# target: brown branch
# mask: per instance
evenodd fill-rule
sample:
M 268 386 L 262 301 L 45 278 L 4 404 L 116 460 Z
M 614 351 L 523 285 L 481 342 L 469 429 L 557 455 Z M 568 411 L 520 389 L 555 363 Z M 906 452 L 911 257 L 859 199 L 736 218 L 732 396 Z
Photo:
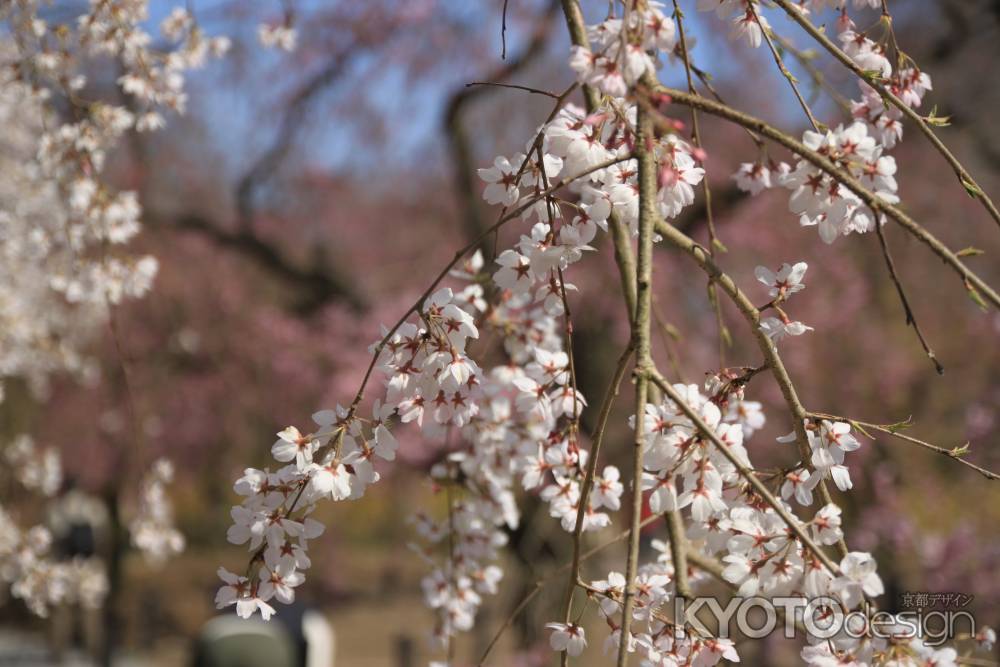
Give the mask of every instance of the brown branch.
M 505 209 L 496 222 L 469 243 L 458 250 L 429 286 L 385 334 L 372 351 L 371 359 L 358 390 L 350 406 L 348 419 L 352 417 L 361 400 L 381 352 L 394 334 L 406 321 L 410 316 L 423 310 L 423 305 L 440 283 L 463 257 L 479 245 L 481 241 L 498 230 L 509 221 L 517 218 L 537 202 L 545 199 L 570 183 L 601 169 L 605 169 L 629 158 L 615 158 L 593 166 L 578 174 L 567 178 L 523 202 L 511 211 Z M 525 157 L 525 164 L 529 158 Z
M 638 163 L 639 208 L 637 261 L 636 268 L 636 305 L 631 334 L 636 350 L 635 422 L 632 459 L 633 464 L 631 522 L 625 577 L 626 582 L 623 601 L 621 633 L 619 639 L 617 667 L 626 667 L 631 643 L 631 625 L 636 586 L 634 580 L 637 574 L 640 543 L 640 528 L 643 500 L 642 484 L 645 435 L 642 421 L 648 399 L 649 379 L 646 370 L 652 368 L 651 343 L 651 304 L 654 225 L 657 218 L 657 161 L 653 151 L 655 138 L 652 119 L 645 109 L 637 109 L 636 159 Z
M 573 562 L 569 561 L 556 570 L 537 580 L 532 589 L 514 608 L 493 638 L 477 664 L 480 667 L 484 665 L 489 655 L 502 634 L 510 627 L 517 616 L 547 583 L 563 572 L 570 570 L 573 566 Z M 626 530 L 621 532 L 615 537 L 581 554 L 579 560 L 584 561 L 611 546 L 620 542 L 628 537 L 630 531 Z M 646 518 L 641 525 L 646 526 L 656 521 L 659 517 L 652 516 Z
M 726 348 L 729 341 L 729 333 L 726 326 L 721 306 L 717 296 L 714 284 L 710 281 L 708 287 L 708 295 L 714 311 L 717 323 L 719 336 L 718 345 L 720 368 L 726 367 Z M 715 227 L 712 205 L 712 194 L 707 173 L 705 173 L 701 182 L 704 199 L 704 211 L 709 237 L 709 251 L 714 256 L 716 251 L 724 247 L 718 239 Z M 680 8 L 678 0 L 673 0 L 674 14 L 678 28 L 679 42 L 684 64 L 688 91 L 692 94 L 696 93 L 692 73 L 687 40 L 683 20 L 683 13 Z M 692 142 L 696 149 L 703 149 L 701 137 L 699 120 L 697 110 L 692 108 L 691 112 L 692 122 Z
M 608 222 L 613 242 L 615 258 L 624 292 L 629 321 L 633 319 L 636 308 L 636 293 L 634 276 L 636 275 L 635 260 L 632 253 L 630 232 L 621 221 L 616 212 L 612 211 L 609 217 Z M 585 21 L 578 0 L 560 0 L 572 44 L 576 46 L 589 46 Z M 601 104 L 601 94 L 591 86 L 585 84 L 582 88 L 588 113 L 593 113 Z
M 944 367 L 936 357 L 926 340 L 916 320 L 910 305 L 903 286 L 899 277 L 881 224 L 876 221 L 875 227 L 884 260 L 891 279 L 895 286 L 903 308 L 907 325 L 912 326 L 926 354 L 934 365 L 936 370 L 939 375 L 944 373 Z
M 776 347 L 760 328 L 760 312 L 730 277 L 716 264 L 708 251 L 665 221 L 659 219 L 655 230 L 667 243 L 689 255 L 732 301 L 747 322 L 765 360 L 765 364 L 777 383 L 792 417 L 801 464 L 812 469 L 809 441 L 804 424 L 808 413 L 801 402 Z M 826 480 L 821 480 L 819 487 L 821 498 L 827 505 L 833 501 Z M 849 552 L 846 545 L 842 539 L 838 545 L 842 556 Z
M 753 3 L 747 3 L 747 10 L 753 17 L 759 28 L 780 72 L 788 82 L 799 104 L 803 110 L 814 130 L 820 132 L 820 124 L 815 117 L 798 88 L 795 78 L 785 65 L 772 39 L 770 29 L 765 27 L 761 21 L 759 14 Z
M 597 468 L 597 464 L 608 420 L 621 383 L 634 350 L 632 339 L 620 357 L 614 373 L 603 398 L 595 431 L 593 448 L 590 453 L 584 479 L 581 487 L 579 503 L 573 534 L 573 555 L 564 608 L 564 620 L 568 623 L 571 617 L 573 595 L 580 572 L 581 556 L 581 538 L 584 520 L 589 503 L 589 498 Z
M 269 272 L 296 289 L 296 309 L 303 313 L 310 313 L 322 306 L 336 300 L 345 301 L 356 313 L 367 309 L 366 301 L 353 284 L 338 272 L 330 268 L 311 267 L 307 268 L 299 267 L 286 258 L 275 246 L 266 242 L 249 230 L 230 231 L 196 214 L 186 214 L 177 219 L 173 226 L 182 230 L 197 233 L 208 238 L 220 246 L 235 251 L 252 260 Z M 147 221 L 155 223 L 155 216 L 147 215 Z
M 824 156 L 810 149 L 797 140 L 755 117 L 709 99 L 667 87 L 659 86 L 654 90 L 668 96 L 672 102 L 693 107 L 751 129 L 757 133 L 783 146 L 826 173 L 845 186 L 874 212 L 884 214 L 898 224 L 923 243 L 962 278 L 971 295 L 984 299 L 1000 309 L 1000 295 L 965 265 L 957 255 L 925 228 L 895 206 L 889 204 L 863 186 L 853 177 L 840 169 Z M 653 107 L 645 95 L 640 95 L 638 101 L 642 106 Z

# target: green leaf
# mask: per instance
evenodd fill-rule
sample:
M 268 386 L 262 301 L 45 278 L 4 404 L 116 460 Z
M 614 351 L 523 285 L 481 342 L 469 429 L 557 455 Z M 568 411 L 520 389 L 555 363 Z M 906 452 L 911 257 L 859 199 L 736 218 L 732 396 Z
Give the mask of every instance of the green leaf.
M 908 417 L 907 419 L 902 421 L 891 424 L 886 425 L 885 428 L 891 433 L 897 433 L 908 428 L 912 425 L 912 417 Z
M 871 440 L 875 440 L 874 436 L 873 436 L 859 423 L 855 421 L 851 420 L 849 422 L 855 429 L 863 434 Z
M 969 257 L 981 255 L 985 254 L 984 250 L 971 246 L 970 246 L 958 251 L 956 254 L 957 257 Z
M 951 116 L 936 116 L 936 106 L 924 120 L 927 124 L 938 127 L 948 127 L 951 123 Z
M 976 289 L 970 285 L 967 285 L 967 290 L 970 297 L 984 312 L 989 312 L 989 306 Z
M 964 177 L 961 177 L 961 182 L 963 186 L 966 190 L 970 197 L 975 198 L 982 196 L 982 191 L 973 183 L 968 180 Z
M 967 442 L 963 445 L 953 448 L 949 451 L 949 455 L 956 458 L 961 457 L 968 453 L 970 450 L 970 443 Z

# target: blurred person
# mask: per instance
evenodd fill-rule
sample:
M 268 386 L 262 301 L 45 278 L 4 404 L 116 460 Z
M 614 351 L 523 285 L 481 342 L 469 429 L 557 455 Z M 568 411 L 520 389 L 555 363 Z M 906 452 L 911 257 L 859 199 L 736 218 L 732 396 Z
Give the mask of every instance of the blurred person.
M 107 506 L 102 499 L 79 488 L 74 477 L 67 477 L 59 494 L 51 503 L 47 511 L 46 521 L 53 537 L 53 556 L 60 561 L 71 561 L 81 559 L 97 559 L 106 562 L 110 544 L 110 516 Z M 54 607 L 50 625 L 50 647 L 55 660 L 61 661 L 67 649 L 83 648 L 89 656 L 97 657 L 102 645 L 102 634 L 101 614 L 96 610 L 86 608 L 77 601 L 70 601 Z

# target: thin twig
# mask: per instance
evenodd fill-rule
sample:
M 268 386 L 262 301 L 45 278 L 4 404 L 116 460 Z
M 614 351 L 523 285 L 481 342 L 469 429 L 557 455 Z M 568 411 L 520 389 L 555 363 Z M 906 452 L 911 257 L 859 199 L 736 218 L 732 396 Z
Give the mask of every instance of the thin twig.
M 824 413 L 810 413 L 810 416 L 820 419 L 825 419 L 850 423 L 863 432 L 868 428 L 891 436 L 903 441 L 914 444 L 954 460 L 974 470 L 988 479 L 993 480 L 1000 480 L 1000 474 L 977 465 L 963 458 L 968 449 L 968 445 L 952 448 L 941 447 L 902 433 L 897 425 L 889 425 L 877 424 Z
M 826 91 L 839 108 L 847 114 L 851 114 L 851 103 L 838 89 L 829 83 L 824 73 L 812 61 L 815 55 L 798 48 L 789 40 L 776 33 L 771 36 L 783 50 L 791 54 L 806 71 L 811 78 L 814 88 L 814 98 L 819 94 L 819 87 Z
M 896 269 L 895 264 L 887 243 L 881 223 L 875 221 L 875 228 L 885 263 L 898 294 L 903 308 L 907 325 L 912 326 L 926 354 L 934 365 L 938 375 L 944 375 L 944 367 L 936 357 L 925 338 L 917 322 Z
M 501 30 L 502 50 L 501 57 L 504 61 L 506 58 L 506 41 L 507 19 L 508 0 L 504 0 L 502 11 L 502 23 Z
M 735 305 L 746 321 L 764 357 L 766 366 L 777 383 L 792 417 L 801 464 L 813 470 L 808 435 L 805 429 L 805 420 L 808 414 L 797 394 L 791 379 L 775 346 L 759 326 L 761 317 L 760 312 L 730 277 L 720 269 L 706 249 L 665 221 L 659 219 L 655 230 L 667 243 L 689 255 L 723 291 Z M 826 505 L 833 501 L 825 479 L 819 485 L 821 498 Z M 840 539 L 838 548 L 842 556 L 849 552 L 846 543 Z
M 531 93 L 546 96 L 555 99 L 559 99 L 560 95 L 545 90 L 517 84 L 511 84 L 499 82 L 481 81 L 475 81 L 464 84 L 466 88 L 477 86 L 489 86 L 513 89 L 520 90 Z
M 589 498 L 596 472 L 597 464 L 606 428 L 615 399 L 618 394 L 620 385 L 634 351 L 633 341 L 631 339 L 620 357 L 603 399 L 595 431 L 593 446 L 590 453 L 584 479 L 581 486 L 579 503 L 573 535 L 573 559 L 568 583 L 564 613 L 565 622 L 569 623 L 575 586 L 579 577 L 581 560 L 581 538 L 584 520 L 589 503 Z
M 795 96 L 807 117 L 814 130 L 820 132 L 820 125 L 799 90 L 794 77 L 785 65 L 779 53 L 774 44 L 770 33 L 770 29 L 765 27 L 762 22 L 756 8 L 752 2 L 747 2 L 747 11 L 752 15 L 760 30 L 771 52 L 780 72 L 788 82 Z
M 710 281 L 708 287 L 709 298 L 713 308 L 717 323 L 719 337 L 718 344 L 720 369 L 726 366 L 726 349 L 729 337 L 720 302 L 717 297 L 715 285 Z M 677 23 L 680 48 L 683 57 L 688 91 L 696 95 L 682 13 L 677 0 L 673 0 L 674 14 Z M 707 172 L 702 179 L 702 187 L 705 204 L 705 213 L 709 239 L 709 250 L 713 257 L 718 249 L 724 247 L 718 239 L 714 223 L 711 191 Z M 692 126 L 692 142 L 697 149 L 703 149 L 701 138 L 698 114 L 696 109 L 691 108 Z
M 572 561 L 568 561 L 557 569 L 537 580 L 532 588 L 520 602 L 516 605 L 495 634 L 478 662 L 478 667 L 482 667 L 502 635 L 513 623 L 516 618 L 527 605 L 547 583 L 559 575 L 569 570 L 572 566 Z M 628 538 L 630 530 L 626 529 L 613 538 L 588 550 L 580 555 L 580 561 L 583 562 L 600 552 Z M 640 525 L 644 527 L 658 520 L 659 516 L 655 515 L 646 518 Z
M 523 212 L 568 184 L 594 172 L 605 168 L 630 158 L 620 157 L 594 166 L 579 174 L 565 179 L 526 201 L 511 211 L 500 217 L 496 223 L 485 230 L 474 240 L 457 251 L 450 262 L 443 268 L 435 279 L 419 298 L 399 319 L 374 348 L 371 360 L 358 391 L 351 405 L 350 411 L 352 414 L 363 397 L 364 392 L 378 358 L 390 338 L 406 321 L 411 315 L 422 310 L 424 303 L 440 283 L 463 257 L 478 245 L 480 241 L 496 231 L 507 222 L 520 216 Z

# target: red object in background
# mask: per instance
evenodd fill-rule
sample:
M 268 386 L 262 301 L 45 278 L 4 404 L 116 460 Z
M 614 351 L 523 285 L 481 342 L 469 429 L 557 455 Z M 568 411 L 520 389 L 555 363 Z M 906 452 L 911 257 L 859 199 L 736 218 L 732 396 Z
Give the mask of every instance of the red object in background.
M 653 515 L 648 503 L 649 493 L 643 493 L 642 505 L 641 520 L 644 521 Z M 651 522 L 651 523 L 643 527 L 641 531 L 642 534 L 648 534 L 657 531 L 658 529 L 656 522 Z

